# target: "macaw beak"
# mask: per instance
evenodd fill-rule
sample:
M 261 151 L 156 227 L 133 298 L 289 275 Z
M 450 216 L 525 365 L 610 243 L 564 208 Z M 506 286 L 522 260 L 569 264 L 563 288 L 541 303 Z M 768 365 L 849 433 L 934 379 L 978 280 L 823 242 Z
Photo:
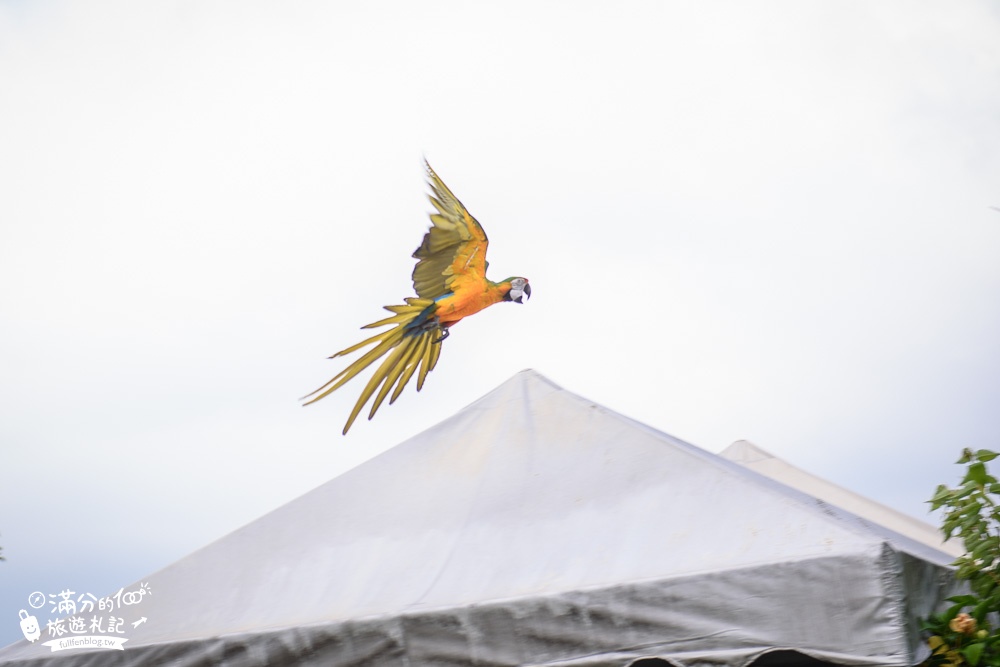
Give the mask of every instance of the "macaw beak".
M 517 296 L 512 299 L 515 303 L 522 304 L 523 302 L 523 298 L 526 297 L 530 299 L 531 291 L 530 285 L 525 284 L 522 290 L 517 293 Z
M 525 284 L 524 289 L 523 291 L 526 298 L 530 300 L 531 292 L 530 284 Z

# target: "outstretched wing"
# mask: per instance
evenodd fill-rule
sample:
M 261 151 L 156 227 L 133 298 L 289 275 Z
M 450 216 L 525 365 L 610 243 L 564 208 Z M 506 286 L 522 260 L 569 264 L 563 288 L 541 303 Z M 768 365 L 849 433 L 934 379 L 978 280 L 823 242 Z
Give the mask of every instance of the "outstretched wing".
M 480 283 L 485 280 L 488 239 L 480 224 L 441 180 L 429 165 L 425 162 L 433 195 L 428 197 L 438 213 L 430 214 L 432 226 L 413 255 L 418 260 L 412 275 L 415 290 L 419 297 L 427 299 L 436 299 L 460 289 L 463 283 Z

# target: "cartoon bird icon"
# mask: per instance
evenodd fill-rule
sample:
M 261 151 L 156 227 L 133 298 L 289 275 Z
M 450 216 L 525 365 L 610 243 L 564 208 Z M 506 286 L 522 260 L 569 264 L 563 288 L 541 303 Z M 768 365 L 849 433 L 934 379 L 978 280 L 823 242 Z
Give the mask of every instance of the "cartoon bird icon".
M 514 302 L 519 304 L 531 295 L 529 280 L 523 277 L 512 277 L 495 283 L 486 277 L 488 238 L 480 225 L 425 161 L 429 184 L 433 192 L 429 199 L 437 212 L 430 215 L 432 225 L 413 255 L 418 261 L 411 276 L 417 297 L 405 298 L 405 305 L 384 306 L 394 315 L 362 327 L 368 329 L 388 326 L 392 327 L 333 355 L 331 359 L 353 353 L 369 346 L 374 346 L 321 387 L 304 397 L 308 406 L 332 393 L 380 358 L 385 357 L 363 390 L 343 429 L 345 436 L 367 401 L 378 391 L 368 416 L 370 421 L 391 390 L 390 405 L 395 401 L 416 372 L 417 376 L 417 392 L 421 390 L 427 375 L 435 366 L 450 328 L 459 321 L 497 303 Z

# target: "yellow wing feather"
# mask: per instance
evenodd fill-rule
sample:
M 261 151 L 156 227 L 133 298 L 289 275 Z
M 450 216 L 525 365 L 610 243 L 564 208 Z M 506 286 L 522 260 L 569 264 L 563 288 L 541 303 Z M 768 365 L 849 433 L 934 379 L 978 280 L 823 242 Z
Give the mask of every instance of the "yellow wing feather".
M 437 213 L 430 215 L 432 226 L 413 255 L 418 261 L 412 274 L 414 289 L 420 297 L 436 299 L 456 290 L 455 281 L 465 278 L 480 282 L 485 280 L 488 239 L 482 227 L 437 175 L 426 162 L 429 184 L 434 194 L 428 196 Z
M 425 336 L 420 338 L 416 346 L 414 346 L 414 353 L 401 376 L 393 393 L 390 399 L 390 405 L 394 403 L 397 399 L 406 385 L 412 377 L 417 367 L 417 361 L 422 357 L 424 348 L 430 345 L 435 345 L 440 349 L 441 343 L 436 343 L 429 337 Z

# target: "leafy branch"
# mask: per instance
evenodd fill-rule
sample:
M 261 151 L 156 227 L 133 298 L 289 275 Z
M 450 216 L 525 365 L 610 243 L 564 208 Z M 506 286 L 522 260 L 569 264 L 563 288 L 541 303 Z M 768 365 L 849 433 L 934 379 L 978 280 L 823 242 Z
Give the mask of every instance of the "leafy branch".
M 928 644 L 932 653 L 926 664 L 932 667 L 977 667 L 981 666 L 1000 667 L 1000 634 L 991 627 L 989 617 L 1000 610 L 1000 504 L 996 501 L 1000 493 L 1000 482 L 988 472 L 986 464 L 1000 455 L 993 451 L 982 449 L 974 452 L 966 448 L 957 464 L 967 465 L 966 474 L 956 489 L 939 484 L 930 502 L 932 510 L 945 509 L 942 528 L 945 538 L 960 537 L 966 553 L 955 561 L 957 577 L 968 581 L 971 593 L 948 598 L 952 605 L 943 612 L 927 619 L 923 628 L 930 633 Z

